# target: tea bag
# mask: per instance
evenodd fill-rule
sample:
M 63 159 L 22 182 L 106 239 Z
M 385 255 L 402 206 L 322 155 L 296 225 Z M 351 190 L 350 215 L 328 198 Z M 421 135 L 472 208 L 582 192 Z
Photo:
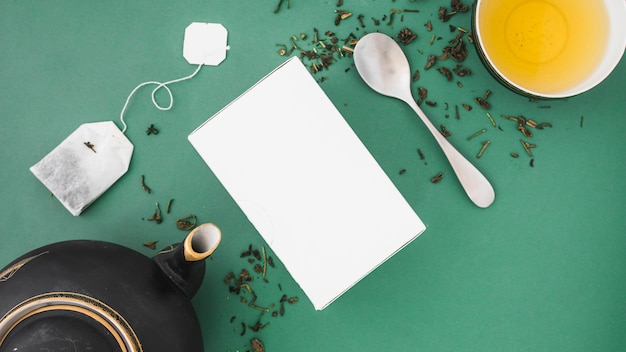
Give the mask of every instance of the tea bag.
M 157 85 L 152 92 L 152 103 L 160 110 L 169 110 L 173 105 L 173 97 L 168 85 L 193 78 L 199 71 L 203 65 L 217 66 L 224 60 L 230 47 L 226 45 L 227 31 L 221 24 L 195 22 L 186 27 L 183 48 L 183 55 L 187 62 L 198 66 L 192 74 L 181 78 L 165 82 L 149 81 L 141 83 L 131 91 L 120 113 L 120 121 L 124 127 L 121 131 L 113 121 L 96 122 L 83 124 L 40 161 L 29 169 L 75 217 L 80 215 L 83 211 L 127 172 L 134 147 L 124 134 L 128 126 L 123 117 L 133 95 L 142 87 L 149 85 Z M 155 100 L 155 94 L 160 89 L 165 89 L 170 99 L 168 106 L 162 106 Z
M 31 171 L 74 216 L 78 215 L 120 178 L 128 170 L 133 150 L 133 145 L 112 121 L 85 123 L 79 127 L 39 162 L 30 168 Z

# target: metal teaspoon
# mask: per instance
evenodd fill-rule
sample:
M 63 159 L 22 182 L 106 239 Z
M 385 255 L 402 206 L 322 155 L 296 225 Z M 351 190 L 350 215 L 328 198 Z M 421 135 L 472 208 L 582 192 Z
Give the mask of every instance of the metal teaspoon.
M 495 198 L 495 192 L 488 180 L 462 155 L 458 152 L 436 128 L 418 106 L 412 96 L 410 89 L 410 67 L 407 59 L 399 45 L 390 37 L 381 33 L 371 33 L 362 37 L 358 42 L 354 50 L 354 60 L 357 70 L 362 78 L 372 89 L 381 94 L 401 100 L 408 104 L 418 115 L 434 137 L 442 149 L 467 195 L 476 206 L 486 208 L 492 204 Z

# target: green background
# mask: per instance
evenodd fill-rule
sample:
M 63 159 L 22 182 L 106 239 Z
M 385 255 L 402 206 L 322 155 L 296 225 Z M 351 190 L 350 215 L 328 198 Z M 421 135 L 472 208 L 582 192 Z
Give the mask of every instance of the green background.
M 471 28 L 471 13 L 457 14 L 445 25 L 437 19 L 437 9 L 448 1 L 345 0 L 342 8 L 355 14 L 335 27 L 336 2 L 294 0 L 275 15 L 277 1 L 213 0 L 163 1 L 52 1 L 2 0 L 0 8 L 0 267 L 29 250 L 53 242 L 74 239 L 97 239 L 120 243 L 152 257 L 156 252 L 141 245 L 147 241 L 159 241 L 158 248 L 182 240 L 186 233 L 175 228 L 175 220 L 193 212 L 201 222 L 214 222 L 222 228 L 224 240 L 209 262 L 204 284 L 193 300 L 203 329 L 207 351 L 246 351 L 253 335 L 263 340 L 267 351 L 626 351 L 626 219 L 623 208 L 626 197 L 624 82 L 626 78 L 625 59 L 601 85 L 582 95 L 562 101 L 535 102 L 506 90 L 493 79 L 479 61 L 473 45 L 464 64 L 473 75 L 448 82 L 435 70 L 422 70 L 428 55 L 437 54 L 456 33 L 450 33 L 449 24 Z M 393 36 L 406 26 L 418 34 L 418 38 L 404 48 L 413 69 L 420 69 L 421 77 L 412 87 L 425 86 L 437 107 L 422 106 L 435 125 L 444 124 L 452 134 L 448 139 L 490 179 L 496 191 L 496 201 L 488 210 L 475 207 L 464 194 L 438 146 L 412 111 L 401 102 L 375 94 L 361 81 L 350 57 L 339 58 L 329 69 L 315 75 L 323 89 L 423 221 L 428 230 L 324 310 L 316 311 L 280 263 L 267 273 L 268 283 L 253 281 L 259 304 L 277 303 L 282 294 L 301 298 L 280 317 L 262 316 L 270 325 L 258 332 L 241 334 L 241 321 L 253 325 L 260 313 L 240 302 L 222 281 L 226 273 L 250 266 L 239 254 L 251 244 L 259 249 L 265 243 L 185 138 L 189 133 L 287 58 L 277 55 L 278 44 L 289 44 L 289 37 L 305 32 L 310 38 L 297 43 L 310 50 L 314 28 L 334 31 L 339 38 L 378 30 Z M 227 59 L 218 67 L 204 67 L 194 79 L 170 86 L 175 98 L 173 109 L 161 113 L 150 104 L 150 87 L 137 92 L 126 112 L 127 135 L 136 147 L 128 173 L 81 215 L 74 218 L 28 170 L 82 123 L 117 119 L 129 92 L 142 81 L 165 81 L 185 76 L 195 69 L 182 58 L 183 29 L 193 21 L 221 23 L 229 30 Z M 501 118 L 500 114 L 518 115 L 553 124 L 553 128 L 534 130 L 534 168 L 521 146 L 515 123 Z M 147 221 L 158 201 L 163 208 L 170 198 L 176 199 L 161 225 Z M 499 127 L 495 128 L 473 99 L 490 90 L 491 113 Z M 420 9 L 377 26 L 370 18 L 380 19 L 394 9 Z M 454 105 L 472 104 L 473 111 L 460 110 L 461 119 L 454 118 Z M 486 139 L 492 142 L 480 160 L 475 156 Z M 153 193 L 143 192 L 139 181 L 143 174 Z M 159 135 L 146 135 L 145 130 L 152 123 L 160 130 Z M 484 127 L 488 132 L 468 142 L 467 137 Z M 429 181 L 440 171 L 446 176 L 438 185 Z M 364 14 L 365 29 L 358 26 L 357 15 Z M 430 19 L 434 25 L 431 33 L 423 25 Z M 452 60 L 436 65 L 454 68 Z M 418 157 L 417 148 L 426 155 L 426 163 Z M 323 229 L 324 219 L 315 219 Z

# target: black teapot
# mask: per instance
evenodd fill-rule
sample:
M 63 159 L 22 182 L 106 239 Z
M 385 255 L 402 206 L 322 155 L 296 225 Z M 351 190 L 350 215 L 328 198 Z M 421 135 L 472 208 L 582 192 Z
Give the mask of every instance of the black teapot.
M 181 244 L 169 246 L 150 259 L 131 249 L 107 242 L 88 240 L 65 241 L 45 246 L 25 254 L 0 271 L 0 352 L 49 351 L 147 352 L 160 351 L 180 351 L 191 352 L 204 350 L 202 333 L 190 299 L 198 290 L 204 277 L 205 259 L 215 250 L 221 239 L 221 230 L 213 224 L 203 224 L 194 229 Z

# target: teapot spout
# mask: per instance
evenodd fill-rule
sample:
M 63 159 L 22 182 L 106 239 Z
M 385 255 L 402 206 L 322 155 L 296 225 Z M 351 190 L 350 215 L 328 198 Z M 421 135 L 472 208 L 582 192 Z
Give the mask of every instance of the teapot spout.
M 153 259 L 166 276 L 180 289 L 189 297 L 193 297 L 200 287 L 205 273 L 205 259 L 213 253 L 218 246 L 221 240 L 221 230 L 215 225 L 211 223 L 207 223 L 199 226 L 190 232 L 181 244 L 169 246 L 157 254 Z

